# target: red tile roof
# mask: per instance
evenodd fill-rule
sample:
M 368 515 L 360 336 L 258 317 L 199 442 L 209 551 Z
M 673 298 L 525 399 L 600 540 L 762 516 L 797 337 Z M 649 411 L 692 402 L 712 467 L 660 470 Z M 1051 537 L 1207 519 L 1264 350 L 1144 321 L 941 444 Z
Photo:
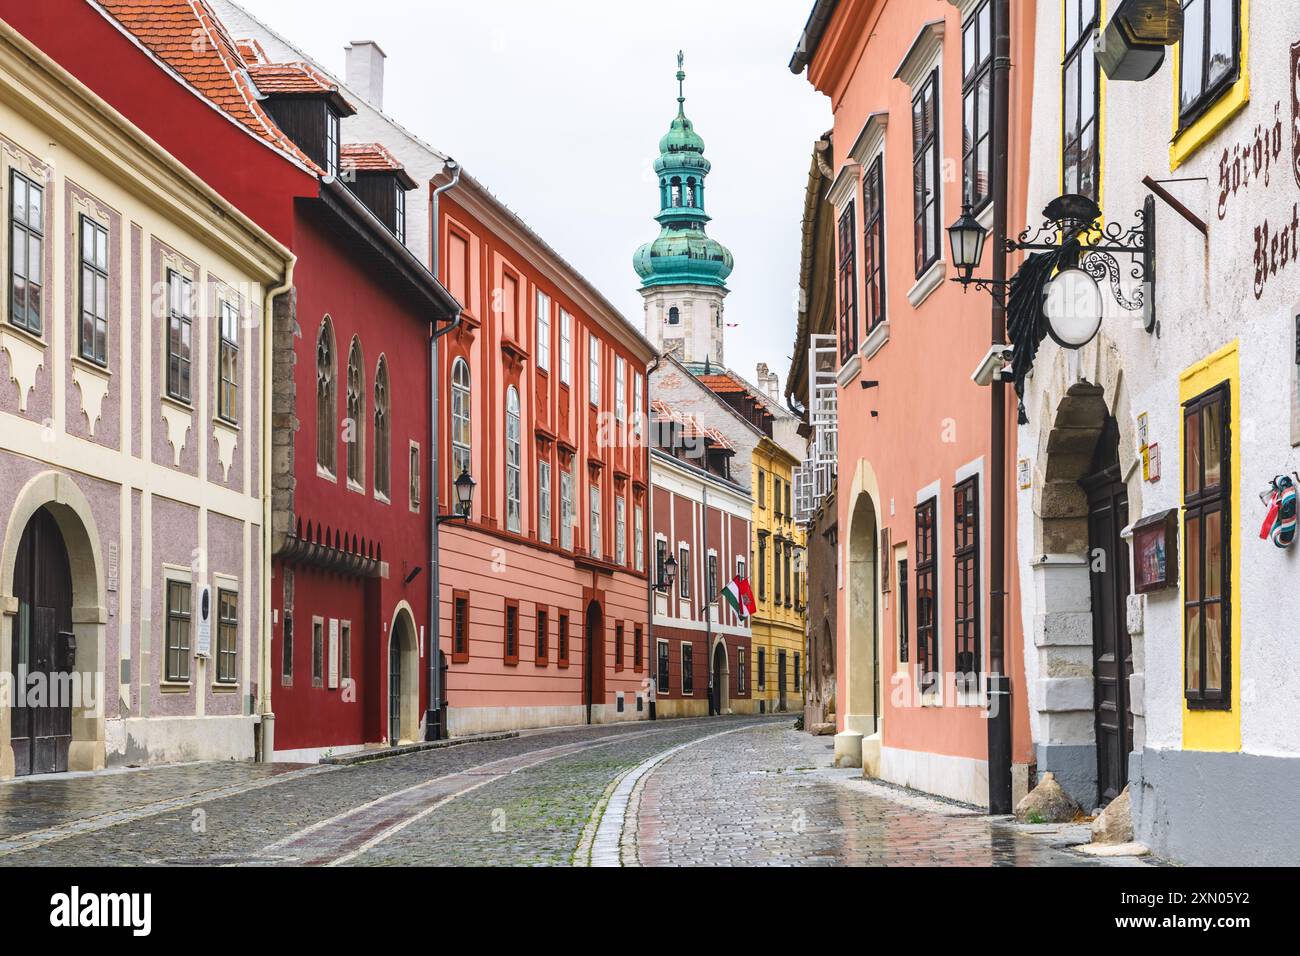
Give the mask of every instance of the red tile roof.
M 397 173 L 407 189 L 414 189 L 418 184 L 406 173 L 403 164 L 385 147 L 379 143 L 348 143 L 340 146 L 340 167 L 345 170 L 353 170 L 357 172 L 382 172 Z
M 718 429 L 704 425 L 693 415 L 682 414 L 661 399 L 652 399 L 650 403 L 651 416 L 658 421 L 670 421 L 680 426 L 682 430 L 682 436 L 687 439 L 704 438 L 706 442 L 711 443 L 723 449 L 734 451 L 734 446 Z
M 312 65 L 302 61 L 284 63 L 252 62 L 246 67 L 257 89 L 262 95 L 285 94 L 327 94 L 344 117 L 354 115 L 357 111 L 342 95 L 337 86 Z
M 317 173 L 322 172 L 276 125 L 258 103 L 257 92 L 249 78 L 245 62 L 226 29 L 204 0 L 98 0 L 100 6 L 140 42 L 209 100 L 246 128 Z
M 238 51 L 246 64 L 250 66 L 269 62 L 269 58 L 260 42 L 255 39 L 244 38 L 236 41 Z

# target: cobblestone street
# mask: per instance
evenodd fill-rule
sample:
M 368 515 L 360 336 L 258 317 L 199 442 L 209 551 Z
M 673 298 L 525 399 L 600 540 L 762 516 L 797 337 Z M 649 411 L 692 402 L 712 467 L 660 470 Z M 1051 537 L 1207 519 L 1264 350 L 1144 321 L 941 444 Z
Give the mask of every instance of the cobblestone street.
M 560 729 L 427 751 L 347 766 L 258 765 L 209 763 L 26 780 L 0 785 L 0 865 L 698 865 L 1087 865 L 1095 862 L 1065 847 L 1077 834 L 1032 834 L 971 810 L 864 781 L 857 771 L 832 769 L 830 740 L 796 732 L 788 718 L 726 718 Z

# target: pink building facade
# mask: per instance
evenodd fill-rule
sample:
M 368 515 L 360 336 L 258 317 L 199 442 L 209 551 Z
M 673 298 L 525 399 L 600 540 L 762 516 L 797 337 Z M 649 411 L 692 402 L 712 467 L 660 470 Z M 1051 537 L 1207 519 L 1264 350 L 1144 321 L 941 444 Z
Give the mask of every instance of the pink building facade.
M 836 220 L 836 312 L 838 331 L 838 512 L 837 759 L 883 779 L 976 804 L 988 802 L 988 742 L 984 677 L 988 670 L 988 575 L 990 494 L 991 416 L 990 392 L 971 377 L 990 350 L 990 299 L 954 285 L 946 229 L 968 201 L 987 229 L 993 223 L 990 190 L 991 0 L 850 0 L 837 5 L 818 3 L 792 68 L 807 66 L 809 82 L 829 97 L 834 114 L 834 179 L 828 195 Z M 1013 707 L 1013 791 L 1025 793 L 1033 751 L 1028 726 L 1014 546 L 1008 548 L 1005 641 Z M 1020 65 L 1012 74 L 1012 143 L 1026 143 L 1031 70 Z M 1013 3 L 1013 62 L 1032 64 L 1033 3 Z M 1010 181 L 1023 182 L 1024 156 L 1013 155 Z M 1022 202 L 1013 195 L 1009 222 L 1024 221 Z M 1013 402 L 1005 417 L 1008 434 L 1015 427 Z M 1006 521 L 1007 540 L 1014 542 L 1014 521 Z

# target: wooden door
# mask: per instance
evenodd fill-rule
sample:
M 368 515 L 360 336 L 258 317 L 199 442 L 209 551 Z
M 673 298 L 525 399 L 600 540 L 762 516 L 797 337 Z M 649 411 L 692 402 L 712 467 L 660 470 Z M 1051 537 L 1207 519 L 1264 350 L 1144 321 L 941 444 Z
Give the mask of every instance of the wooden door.
M 14 663 L 16 692 L 12 703 L 11 741 L 15 753 L 15 775 L 67 771 L 72 729 L 72 672 L 75 662 L 75 640 L 72 629 L 72 590 L 69 558 L 56 520 L 45 508 L 34 514 L 20 540 L 15 569 L 15 592 L 19 605 L 12 637 L 12 659 Z
M 1090 473 L 1082 482 L 1089 499 L 1089 551 L 1093 629 L 1094 703 L 1098 769 L 1098 803 L 1103 807 L 1117 796 L 1127 783 L 1128 756 L 1132 748 L 1133 723 L 1129 681 L 1133 668 L 1131 642 L 1127 627 L 1127 598 L 1129 594 L 1129 551 L 1120 533 L 1129 523 L 1127 491 L 1121 477 L 1118 456 L 1118 429 L 1111 420 L 1104 431 Z

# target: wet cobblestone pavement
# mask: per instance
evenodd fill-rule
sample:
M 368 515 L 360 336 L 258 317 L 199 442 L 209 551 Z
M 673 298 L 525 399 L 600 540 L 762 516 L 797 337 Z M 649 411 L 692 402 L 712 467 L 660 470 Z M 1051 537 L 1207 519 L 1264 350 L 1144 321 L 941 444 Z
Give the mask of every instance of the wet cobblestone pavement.
M 156 866 L 161 865 L 561 865 L 619 862 L 652 865 L 1089 865 L 1094 861 L 961 807 L 930 811 L 861 786 L 859 772 L 830 769 L 829 739 L 794 732 L 789 719 L 768 717 L 644 722 L 539 732 L 341 767 L 213 763 L 29 780 L 0 786 L 0 865 Z
M 810 737 L 783 724 L 722 736 L 706 747 L 687 748 L 664 763 L 647 780 L 640 800 L 636 840 L 641 865 L 917 866 L 1091 866 L 1096 862 L 972 811 L 954 807 L 943 813 L 929 812 L 843 786 L 861 772 L 831 769 L 831 739 Z

